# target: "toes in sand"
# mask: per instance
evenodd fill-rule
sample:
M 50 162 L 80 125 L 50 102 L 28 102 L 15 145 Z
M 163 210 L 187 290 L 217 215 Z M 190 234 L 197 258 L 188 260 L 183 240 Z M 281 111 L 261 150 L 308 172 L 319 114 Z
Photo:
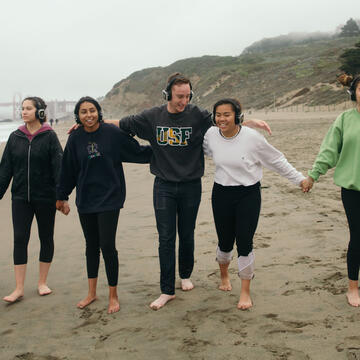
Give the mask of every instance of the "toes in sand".
M 159 298 L 158 298 L 150 304 L 150 308 L 154 310 L 157 310 L 161 308 L 166 305 L 166 303 L 174 299 L 175 299 L 175 295 L 173 295 L 161 294 Z
M 24 295 L 23 291 L 19 290 L 15 290 L 9 295 L 4 297 L 3 300 L 6 302 L 10 303 L 14 303 L 22 299 L 23 295 Z
M 118 312 L 120 310 L 120 306 L 119 301 L 117 298 L 110 298 L 109 301 L 108 309 L 107 313 L 110 314 Z
M 355 307 L 359 307 L 360 305 L 360 298 L 358 292 L 349 292 L 349 290 L 346 294 L 347 300 L 349 304 L 350 305 Z
M 189 291 L 193 289 L 194 287 L 194 286 L 191 280 L 189 279 L 181 279 L 181 289 L 184 291 Z
M 246 310 L 252 307 L 253 306 L 252 301 L 250 295 L 251 294 L 245 293 L 241 293 L 239 301 L 237 305 L 237 308 L 241 310 Z
M 52 293 L 52 290 L 45 284 L 41 284 L 43 285 L 38 285 L 38 293 L 40 296 L 44 296 L 48 295 Z
M 88 295 L 87 297 L 79 302 L 78 301 L 77 307 L 81 309 L 85 308 L 86 307 L 96 300 L 97 300 L 97 297 L 92 295 Z
M 232 290 L 232 286 L 230 280 L 230 278 L 228 277 L 226 278 L 221 278 L 221 284 L 219 285 L 219 289 L 223 291 L 230 291 Z

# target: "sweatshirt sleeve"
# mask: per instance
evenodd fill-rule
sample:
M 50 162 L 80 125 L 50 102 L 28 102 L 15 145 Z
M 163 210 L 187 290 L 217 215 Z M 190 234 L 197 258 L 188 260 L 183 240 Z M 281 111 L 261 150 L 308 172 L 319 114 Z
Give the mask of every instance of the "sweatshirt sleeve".
M 69 137 L 68 141 L 65 147 L 62 159 L 61 165 L 61 169 L 59 178 L 59 182 L 57 186 L 57 200 L 68 200 L 68 197 L 76 186 L 79 169 L 79 166 L 77 165 L 75 149 L 72 145 L 73 141 L 72 142 L 73 137 Z
M 51 144 L 51 150 L 50 148 L 51 154 L 51 165 L 54 179 L 56 186 L 59 182 L 59 181 L 63 151 L 61 145 L 55 132 L 52 133 Z
M 213 125 L 212 115 L 209 111 L 205 110 L 201 110 L 201 112 L 203 120 L 203 124 L 202 129 L 204 135 Z
M 11 141 L 9 136 L 9 140 L 8 140 L 4 150 L 0 165 L 0 199 L 2 199 L 9 185 L 13 175 L 13 168 L 11 159 L 10 148 L 10 143 Z
M 316 181 L 317 181 L 320 175 L 324 175 L 328 170 L 336 166 L 342 146 L 342 140 L 343 134 L 341 116 L 339 116 L 330 128 L 327 133 L 320 147 L 320 149 L 312 168 L 307 174 Z
M 122 118 L 119 122 L 119 127 L 125 132 L 133 136 L 135 135 L 144 140 L 148 140 L 151 133 L 150 125 L 149 124 L 149 120 L 150 110 L 146 110 L 136 115 L 132 115 Z
M 304 175 L 296 170 L 287 160 L 283 154 L 283 153 L 278 150 L 270 144 L 269 144 L 265 138 L 261 135 L 262 139 L 262 143 L 260 147 L 259 155 L 259 159 L 263 166 L 271 170 L 276 172 L 280 175 L 286 178 L 291 182 L 296 185 L 300 185 L 301 181 L 305 179 Z
M 139 142 L 121 130 L 119 130 L 118 135 L 119 139 L 116 143 L 118 144 L 118 151 L 120 152 L 121 162 L 142 163 L 149 163 L 152 155 L 152 149 L 150 145 L 145 146 L 138 143 Z

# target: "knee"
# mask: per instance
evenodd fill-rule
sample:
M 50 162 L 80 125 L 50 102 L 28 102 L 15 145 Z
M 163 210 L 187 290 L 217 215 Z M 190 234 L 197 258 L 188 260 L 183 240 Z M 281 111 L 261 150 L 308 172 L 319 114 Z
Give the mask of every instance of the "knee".
M 14 243 L 13 257 L 14 263 L 15 265 L 19 265 L 26 264 L 27 262 L 27 243 L 23 241 L 23 239 L 16 241 L 16 239 L 15 238 Z
M 232 259 L 232 255 L 233 251 L 231 249 L 229 252 L 225 252 L 223 251 L 218 247 L 217 246 L 216 253 L 216 261 L 220 264 L 229 264 Z
M 14 232 L 14 246 L 17 247 L 21 247 L 26 245 L 24 244 L 27 244 L 29 237 L 30 234 L 28 233 L 22 232 L 16 231 L 18 232 Z
M 86 246 L 86 252 L 85 250 L 86 257 L 95 257 L 93 256 L 98 257 L 100 254 L 100 248 L 95 246 Z
M 174 228 L 173 228 L 168 224 L 163 224 L 159 226 L 158 227 L 159 240 L 162 242 L 170 242 L 175 241 L 176 236 L 176 232 Z
M 241 279 L 250 280 L 254 277 L 254 268 L 255 270 L 254 261 L 255 257 L 253 252 L 251 252 L 246 256 L 239 256 L 238 259 L 238 275 Z
M 101 247 L 101 251 L 103 255 L 104 258 L 110 258 L 117 257 L 118 255 L 118 253 L 115 247 L 116 246 L 104 246 L 106 247 Z
M 176 232 L 171 229 L 168 227 L 163 227 L 161 230 L 160 228 L 158 232 L 159 234 L 159 246 L 160 248 L 164 248 L 171 249 L 175 247 L 176 237 Z

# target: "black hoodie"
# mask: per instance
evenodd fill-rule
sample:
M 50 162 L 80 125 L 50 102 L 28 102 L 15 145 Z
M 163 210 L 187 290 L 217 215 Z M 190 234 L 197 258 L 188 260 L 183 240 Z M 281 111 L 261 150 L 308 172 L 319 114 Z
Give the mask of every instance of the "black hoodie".
M 18 129 L 10 134 L 2 158 L 0 165 L 0 199 L 3 197 L 12 178 L 13 180 L 11 190 L 13 200 L 18 200 L 48 202 L 55 202 L 56 198 L 56 184 L 59 177 L 62 154 L 62 149 L 56 134 L 51 128 L 43 125 L 43 127 L 30 141 L 25 133 Z

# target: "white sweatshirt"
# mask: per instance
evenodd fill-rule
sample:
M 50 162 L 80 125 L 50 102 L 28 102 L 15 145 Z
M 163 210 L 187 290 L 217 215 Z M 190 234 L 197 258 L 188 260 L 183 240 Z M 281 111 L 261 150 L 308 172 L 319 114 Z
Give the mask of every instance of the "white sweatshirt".
M 212 126 L 206 133 L 204 138 L 203 147 L 205 155 L 212 157 L 216 167 L 214 181 L 219 184 L 225 186 L 235 186 L 240 185 L 249 186 L 254 184 L 262 179 L 262 166 L 263 166 L 280 174 L 296 185 L 306 178 L 292 166 L 281 152 L 268 143 L 264 136 L 249 127 L 243 126 L 240 132 L 235 137 L 228 139 L 222 136 L 218 127 Z

